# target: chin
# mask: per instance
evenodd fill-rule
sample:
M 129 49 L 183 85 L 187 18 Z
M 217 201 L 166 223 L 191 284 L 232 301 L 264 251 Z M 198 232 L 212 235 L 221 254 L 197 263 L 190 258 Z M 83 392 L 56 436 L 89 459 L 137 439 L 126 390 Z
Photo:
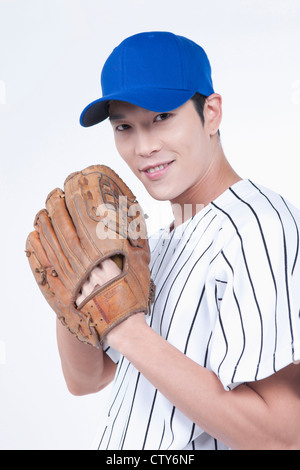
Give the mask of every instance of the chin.
M 167 196 L 163 196 L 151 193 L 152 192 L 148 192 L 150 196 L 154 199 L 158 201 L 164 202 L 165 201 L 170 201 L 170 198 Z
M 170 200 L 177 198 L 175 197 L 179 197 L 179 194 L 169 191 L 163 190 L 159 191 L 149 190 L 150 189 L 146 187 L 145 189 L 146 189 L 150 196 L 154 199 L 158 201 L 172 201 Z

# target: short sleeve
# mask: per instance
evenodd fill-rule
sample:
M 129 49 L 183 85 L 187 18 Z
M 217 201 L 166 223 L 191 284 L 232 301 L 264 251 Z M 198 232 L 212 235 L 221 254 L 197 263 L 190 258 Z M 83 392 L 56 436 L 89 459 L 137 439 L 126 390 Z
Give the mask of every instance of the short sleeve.
M 208 362 L 211 369 L 217 374 L 225 388 L 230 390 L 242 383 L 263 379 L 292 363 L 300 360 L 300 280 L 299 235 L 300 218 L 297 210 L 281 200 L 282 211 L 272 209 L 262 215 L 245 205 L 245 211 L 238 221 L 234 216 L 227 217 L 223 232 L 223 245 L 215 262 L 215 301 L 217 308 L 217 318 L 212 334 Z
M 103 346 L 103 350 L 110 358 L 115 364 L 119 364 L 118 363 L 120 359 L 120 353 L 114 349 L 109 346 L 104 342 Z

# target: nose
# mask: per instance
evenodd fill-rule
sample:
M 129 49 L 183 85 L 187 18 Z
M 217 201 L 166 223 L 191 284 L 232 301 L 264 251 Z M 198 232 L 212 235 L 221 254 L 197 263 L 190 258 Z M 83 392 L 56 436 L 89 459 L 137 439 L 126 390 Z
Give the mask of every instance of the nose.
M 149 130 L 144 129 L 136 133 L 136 137 L 135 150 L 137 155 L 146 158 L 152 156 L 153 154 L 154 153 L 159 151 L 161 147 L 161 144 L 159 140 L 155 134 Z

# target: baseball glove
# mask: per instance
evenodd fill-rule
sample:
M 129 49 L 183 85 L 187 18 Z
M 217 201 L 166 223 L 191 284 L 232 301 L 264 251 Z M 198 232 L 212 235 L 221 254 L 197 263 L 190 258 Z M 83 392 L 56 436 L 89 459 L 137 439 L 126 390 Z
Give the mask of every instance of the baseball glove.
M 113 170 L 103 165 L 95 165 L 69 175 L 64 183 L 64 191 L 58 188 L 52 191 L 46 199 L 46 208 L 37 213 L 34 223 L 35 230 L 29 234 L 26 243 L 26 252 L 32 272 L 44 296 L 61 321 L 79 340 L 99 348 L 110 330 L 131 315 L 138 312 L 148 313 L 154 297 L 154 285 L 150 277 L 149 265 L 150 257 L 146 226 L 142 210 L 132 192 Z M 107 258 L 113 259 L 121 269 L 119 275 L 102 286 L 99 286 L 78 305 L 76 301 L 84 284 L 88 279 L 93 269 Z

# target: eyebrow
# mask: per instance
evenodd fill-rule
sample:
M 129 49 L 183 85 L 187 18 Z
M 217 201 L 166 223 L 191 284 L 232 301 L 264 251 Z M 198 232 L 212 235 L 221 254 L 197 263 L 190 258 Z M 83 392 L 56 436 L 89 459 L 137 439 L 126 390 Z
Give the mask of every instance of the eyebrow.
M 112 121 L 121 120 L 125 119 L 125 115 L 120 114 L 117 114 L 109 116 L 109 120 Z

